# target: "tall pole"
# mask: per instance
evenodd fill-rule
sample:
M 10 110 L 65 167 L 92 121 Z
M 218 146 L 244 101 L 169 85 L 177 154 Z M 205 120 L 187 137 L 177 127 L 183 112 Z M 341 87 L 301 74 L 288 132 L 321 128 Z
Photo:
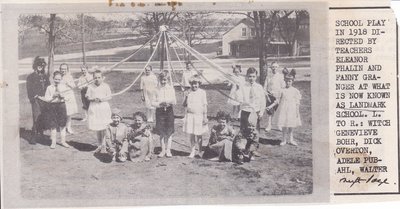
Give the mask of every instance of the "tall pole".
M 164 68 L 164 55 L 165 45 L 164 47 L 165 43 L 164 37 L 165 35 L 165 31 L 163 31 L 161 35 L 161 45 L 160 50 L 161 48 L 160 57 L 160 71 L 162 72 Z
M 84 26 L 85 28 L 84 19 L 84 15 L 82 12 L 81 17 L 81 28 L 82 44 L 81 42 L 82 46 L 82 52 L 83 60 L 83 64 L 86 65 L 86 61 L 85 48 L 85 35 Z

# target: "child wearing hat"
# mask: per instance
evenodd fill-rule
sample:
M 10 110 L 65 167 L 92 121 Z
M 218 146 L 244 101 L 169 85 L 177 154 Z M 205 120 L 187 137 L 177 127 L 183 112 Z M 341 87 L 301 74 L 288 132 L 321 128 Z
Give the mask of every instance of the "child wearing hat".
M 201 84 L 201 80 L 199 76 L 195 75 L 195 76 L 191 77 L 190 82 L 191 87 L 190 91 L 187 95 L 184 102 L 184 106 L 186 107 L 186 111 L 184 119 L 183 131 L 188 134 L 190 134 L 191 150 L 189 158 L 194 158 L 196 154 L 196 145 L 198 146 L 198 150 L 197 155 L 200 156 L 202 152 L 202 136 L 208 129 L 207 122 L 208 124 L 207 113 L 207 99 L 206 92 L 199 88 Z
M 292 86 L 295 76 L 295 72 L 293 68 L 291 72 L 284 71 L 285 76 L 284 78 L 286 85 L 284 89 L 282 89 L 279 102 L 279 106 L 276 112 L 276 116 L 273 121 L 278 127 L 282 129 L 283 136 L 282 140 L 281 145 L 289 144 L 297 146 L 297 142 L 294 141 L 293 134 L 293 129 L 296 127 L 301 126 L 301 122 L 299 110 L 301 95 L 298 89 L 297 89 Z M 266 108 L 268 109 L 272 108 L 278 103 L 277 101 Z M 287 142 L 287 138 L 289 138 L 289 142 Z
M 248 122 L 248 126 L 240 131 L 240 132 L 235 138 L 233 142 L 232 155 L 232 161 L 237 163 L 239 164 L 243 164 L 243 162 L 249 162 L 253 160 L 259 146 L 259 134 L 256 127 L 257 125 L 258 117 L 256 113 L 251 113 L 249 116 Z
M 113 108 L 115 109 L 112 109 L 112 114 L 111 119 L 112 121 L 107 127 L 105 135 L 105 140 L 107 151 L 113 156 L 113 160 L 119 161 L 120 162 L 124 162 L 127 160 L 128 154 L 128 138 L 127 140 L 128 132 L 128 128 L 125 124 L 121 122 L 122 120 L 121 110 L 117 108 Z
M 128 134 L 129 147 L 128 150 L 129 154 L 129 158 L 132 162 L 136 162 L 149 161 L 153 153 L 153 138 L 150 125 L 147 124 L 147 119 L 145 114 L 141 112 L 137 112 L 133 114 L 133 119 L 134 123 L 130 126 Z

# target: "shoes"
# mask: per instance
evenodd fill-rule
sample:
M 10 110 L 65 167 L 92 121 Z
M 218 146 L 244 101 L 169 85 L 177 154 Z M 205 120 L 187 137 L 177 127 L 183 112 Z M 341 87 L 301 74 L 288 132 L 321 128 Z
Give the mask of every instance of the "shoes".
M 293 140 L 289 142 L 289 144 L 294 146 L 298 146 L 298 143 Z
M 158 156 L 159 158 L 163 158 L 164 157 L 166 153 L 165 152 L 161 152 Z
M 169 158 L 173 157 L 172 156 L 172 153 L 168 151 L 166 153 L 166 157 Z
M 280 144 L 280 146 L 283 146 L 287 144 L 287 142 L 286 141 L 282 141 Z
M 71 130 L 73 129 L 68 129 L 67 127 L 66 131 L 67 133 L 72 135 L 73 134 L 75 133 Z
M 150 161 L 150 157 L 148 156 L 146 156 L 144 160 L 146 161 Z
M 195 151 L 192 151 L 188 157 L 190 158 L 194 158 L 195 156 Z
M 254 157 L 260 157 L 261 155 L 259 152 L 255 151 L 252 152 L 252 153 Z
M 102 145 L 98 146 L 94 152 L 95 153 L 100 153 L 102 150 L 102 146 L 100 146 Z
M 66 142 L 62 142 L 61 145 L 62 146 L 66 148 L 70 148 L 70 147 Z
M 52 143 L 50 146 L 51 149 L 55 149 L 56 145 L 55 143 Z
M 83 122 L 87 121 L 87 118 L 82 118 L 81 121 Z

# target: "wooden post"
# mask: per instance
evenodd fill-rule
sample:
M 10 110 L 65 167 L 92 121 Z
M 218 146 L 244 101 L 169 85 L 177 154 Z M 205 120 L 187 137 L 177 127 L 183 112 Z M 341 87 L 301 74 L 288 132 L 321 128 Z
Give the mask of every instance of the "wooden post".
M 164 68 L 164 56 L 165 52 L 164 54 L 165 46 L 164 47 L 165 43 L 165 39 L 164 41 L 165 32 L 162 32 L 161 35 L 161 44 L 160 51 L 161 49 L 160 54 L 160 71 L 161 73 Z
M 54 58 L 55 40 L 55 22 L 56 14 L 50 14 L 49 25 L 49 35 L 48 39 L 49 47 L 48 68 L 47 73 L 50 78 L 52 78 L 52 76 L 54 69 Z
M 82 46 L 82 52 L 83 64 L 86 65 L 86 61 L 85 48 L 85 28 L 84 30 L 85 26 L 84 19 L 84 15 L 82 12 L 81 17 L 81 30 L 82 44 L 81 42 Z

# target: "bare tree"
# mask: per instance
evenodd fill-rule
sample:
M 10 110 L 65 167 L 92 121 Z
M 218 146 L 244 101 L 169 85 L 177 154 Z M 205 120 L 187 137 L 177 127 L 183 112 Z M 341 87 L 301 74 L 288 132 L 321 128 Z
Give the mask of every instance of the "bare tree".
M 177 25 L 173 30 L 177 31 L 181 33 L 180 37 L 184 38 L 189 46 L 192 47 L 199 44 L 203 43 L 205 40 L 210 39 L 218 38 L 223 29 L 224 28 L 216 26 L 217 23 L 223 25 L 226 20 L 222 20 L 219 22 L 214 18 L 212 16 L 213 13 L 207 12 L 184 12 L 179 14 L 176 19 Z M 191 60 L 189 55 L 185 50 L 185 57 L 187 61 Z
M 278 22 L 279 33 L 282 38 L 285 42 L 289 50 L 289 56 L 293 56 L 296 52 L 295 51 L 296 47 L 295 47 L 297 39 L 299 34 L 298 34 L 301 22 L 305 19 L 309 17 L 309 15 L 307 11 L 301 10 L 298 10 L 294 11 L 282 11 L 281 13 L 281 17 Z

